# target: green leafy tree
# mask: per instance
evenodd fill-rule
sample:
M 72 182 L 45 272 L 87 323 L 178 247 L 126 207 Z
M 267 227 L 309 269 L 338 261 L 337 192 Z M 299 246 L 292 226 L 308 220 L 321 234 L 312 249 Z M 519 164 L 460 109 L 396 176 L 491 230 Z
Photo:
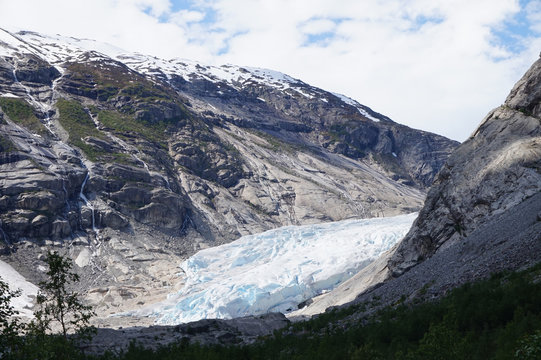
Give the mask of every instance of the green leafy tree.
M 15 310 L 11 304 L 11 300 L 16 297 L 20 296 L 21 292 L 20 290 L 11 290 L 8 284 L 1 279 L 0 280 L 0 359 L 10 353 L 16 352 L 21 345 L 19 335 L 25 326 L 18 320 L 17 316 L 19 312 Z
M 90 306 L 84 305 L 79 298 L 79 294 L 72 290 L 72 285 L 79 281 L 79 276 L 71 270 L 72 266 L 71 260 L 54 252 L 48 252 L 46 259 L 49 268 L 47 272 L 48 279 L 39 283 L 40 290 L 36 299 L 37 304 L 33 321 L 26 327 L 24 355 L 18 358 L 47 360 L 52 359 L 70 359 L 79 358 L 81 354 L 76 342 L 85 339 L 90 339 L 95 330 L 89 323 L 90 318 L 95 315 Z M 61 333 L 55 333 L 59 327 Z
M 47 271 L 48 279 L 39 283 L 40 291 L 37 297 L 37 301 L 38 309 L 35 313 L 36 320 L 34 324 L 40 332 L 46 332 L 51 330 L 51 324 L 55 322 L 61 327 L 61 334 L 66 341 L 68 340 L 68 332 L 73 332 L 79 335 L 87 336 L 91 334 L 94 329 L 90 326 L 89 321 L 95 314 L 90 306 L 84 305 L 79 298 L 79 294 L 70 289 L 70 285 L 79 281 L 79 275 L 71 271 L 72 267 L 72 261 L 62 256 L 55 252 L 48 252 L 46 261 L 50 269 Z
M 515 354 L 515 358 L 523 360 L 528 360 L 541 359 L 541 330 L 535 331 L 535 333 L 525 337 L 520 343 L 520 347 L 518 349 Z

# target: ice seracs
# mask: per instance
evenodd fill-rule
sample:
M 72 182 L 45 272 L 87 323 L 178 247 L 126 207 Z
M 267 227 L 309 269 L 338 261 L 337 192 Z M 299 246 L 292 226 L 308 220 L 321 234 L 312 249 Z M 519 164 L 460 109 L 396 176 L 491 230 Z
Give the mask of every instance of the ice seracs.
M 186 278 L 184 286 L 179 293 L 171 294 L 166 301 L 140 311 L 138 315 L 155 316 L 159 324 L 175 324 L 199 320 L 205 318 L 232 318 L 274 312 L 289 312 L 297 309 L 300 303 L 335 287 L 352 276 L 398 242 L 406 234 L 417 214 L 410 214 L 391 217 L 344 221 L 313 225 L 283 227 L 254 235 L 245 236 L 231 243 L 203 250 L 183 262 L 181 266 Z

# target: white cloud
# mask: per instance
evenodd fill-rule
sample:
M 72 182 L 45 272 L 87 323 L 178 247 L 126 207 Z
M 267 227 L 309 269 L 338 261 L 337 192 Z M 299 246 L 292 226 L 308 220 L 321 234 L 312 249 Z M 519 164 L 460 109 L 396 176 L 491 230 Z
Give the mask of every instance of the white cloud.
M 312 35 L 329 32 L 331 32 L 337 27 L 334 21 L 327 19 L 312 19 L 304 23 L 299 26 L 301 32 Z
M 205 13 L 198 11 L 185 10 L 181 10 L 171 15 L 170 20 L 176 24 L 180 25 L 181 26 L 185 26 L 190 23 L 198 22 L 202 21 L 205 17 Z
M 519 0 L 390 0 L 386 1 L 366 0 L 197 0 L 191 8 L 173 12 L 169 0 L 101 0 L 85 1 L 63 0 L 1 0 L 0 24 L 9 28 L 18 27 L 44 32 L 86 37 L 109 42 L 129 50 L 144 52 L 163 57 L 183 57 L 213 63 L 232 63 L 270 68 L 284 72 L 325 89 L 346 94 L 401 123 L 439 133 L 463 141 L 490 109 L 502 103 L 511 87 L 536 58 L 541 48 L 541 9 L 538 1 L 530 0 L 526 13 L 537 36 L 518 37 L 525 50 L 514 54 L 493 35 L 492 29 L 500 28 L 520 10 Z M 308 36 L 333 32 L 333 37 L 322 43 L 307 43 Z

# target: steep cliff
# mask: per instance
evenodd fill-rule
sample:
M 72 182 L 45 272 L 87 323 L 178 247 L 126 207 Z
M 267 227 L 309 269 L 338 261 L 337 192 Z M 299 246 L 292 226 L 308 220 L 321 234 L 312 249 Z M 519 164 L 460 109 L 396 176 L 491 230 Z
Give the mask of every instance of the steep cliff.
M 378 259 L 332 291 L 314 298 L 310 305 L 297 311 L 289 316 L 310 316 L 321 313 L 330 307 L 365 302 L 387 305 L 405 301 L 432 299 L 443 295 L 450 289 L 504 270 L 515 270 L 541 262 L 541 60 L 538 60 L 514 87 L 503 105 L 489 113 L 472 135 L 451 154 L 429 190 L 424 205 L 410 230 L 398 246 L 385 253 Z
M 515 86 L 502 106 L 490 112 L 470 138 L 465 142 L 449 157 L 428 193 L 425 204 L 412 228 L 390 260 L 389 267 L 396 276 L 421 261 L 431 256 L 440 249 L 462 240 L 495 216 L 511 209 L 528 198 L 541 192 L 541 60 L 538 60 Z

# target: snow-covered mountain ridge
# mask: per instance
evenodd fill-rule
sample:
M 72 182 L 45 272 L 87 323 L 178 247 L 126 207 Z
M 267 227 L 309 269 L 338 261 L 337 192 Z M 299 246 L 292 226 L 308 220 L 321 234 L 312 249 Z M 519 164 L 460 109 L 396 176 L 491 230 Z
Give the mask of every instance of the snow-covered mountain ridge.
M 123 63 L 133 70 L 155 78 L 164 78 L 170 79 L 173 75 L 182 77 L 188 81 L 197 80 L 205 80 L 215 83 L 225 83 L 236 90 L 242 90 L 246 84 L 268 86 L 285 92 L 289 89 L 311 99 L 316 97 L 323 102 L 329 101 L 326 97 L 329 93 L 312 87 L 298 79 L 293 78 L 277 71 L 254 67 L 245 67 L 229 64 L 218 66 L 207 65 L 189 59 L 173 59 L 167 60 L 137 53 L 130 53 L 112 45 L 91 40 L 60 36 L 47 36 L 32 32 L 21 32 L 14 36 L 0 29 L 0 41 L 9 45 L 2 50 L 4 55 L 11 56 L 22 51 L 37 56 L 53 65 L 57 65 L 57 70 L 62 71 L 61 64 L 71 62 L 104 61 L 108 59 L 113 59 Z M 357 108 L 361 114 L 374 121 L 391 120 L 383 115 L 376 113 L 369 108 L 346 96 L 332 93 L 345 103 Z

